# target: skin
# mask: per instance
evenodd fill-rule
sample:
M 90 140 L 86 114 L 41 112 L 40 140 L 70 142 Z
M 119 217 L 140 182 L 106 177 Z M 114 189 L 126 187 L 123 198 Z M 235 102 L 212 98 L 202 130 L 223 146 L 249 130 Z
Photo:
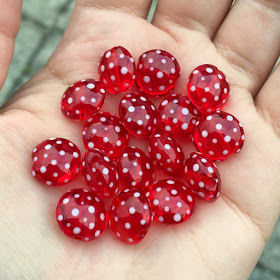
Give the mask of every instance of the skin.
M 273 74 L 269 75 L 280 53 L 280 0 L 238 0 L 231 9 L 231 0 L 180 0 L 174 1 L 160 0 L 152 25 L 145 21 L 151 1 L 147 0 L 78 0 L 70 23 L 60 44 L 44 68 L 22 87 L 1 111 L 0 120 L 0 201 L 1 228 L 0 279 L 127 279 L 131 280 L 147 279 L 160 280 L 181 279 L 248 279 L 279 217 L 280 203 L 280 94 L 280 67 L 276 68 Z M 84 243 L 65 237 L 59 228 L 55 219 L 56 202 L 65 191 L 78 186 L 85 187 L 81 177 L 64 187 L 54 188 L 41 185 L 31 175 L 31 152 L 38 143 L 48 138 L 58 136 L 73 140 L 79 147 L 83 147 L 81 135 L 83 124 L 66 119 L 60 112 L 60 99 L 66 87 L 78 80 L 88 78 L 98 78 L 97 69 L 98 60 L 102 53 L 115 45 L 121 45 L 129 49 L 135 58 L 147 50 L 156 48 L 168 50 L 178 59 L 183 71 L 175 92 L 186 93 L 186 80 L 193 68 L 204 63 L 214 64 L 224 71 L 231 83 L 231 97 L 226 111 L 234 115 L 242 122 L 246 135 L 243 151 L 218 165 L 223 183 L 221 196 L 214 204 L 198 201 L 195 215 L 187 222 L 172 228 L 155 222 L 144 241 L 136 246 L 127 246 L 116 241 L 108 231 L 99 239 L 90 243 Z M 117 105 L 123 94 L 107 95 L 103 110 L 117 114 Z M 9 61 L 1 58 L 1 73 L 3 82 Z M 131 142 L 146 150 L 146 143 L 133 138 Z M 189 143 L 183 143 L 186 155 L 195 148 Z M 9 39 L 2 42 L 9 47 Z M 159 173 L 156 178 L 165 177 Z

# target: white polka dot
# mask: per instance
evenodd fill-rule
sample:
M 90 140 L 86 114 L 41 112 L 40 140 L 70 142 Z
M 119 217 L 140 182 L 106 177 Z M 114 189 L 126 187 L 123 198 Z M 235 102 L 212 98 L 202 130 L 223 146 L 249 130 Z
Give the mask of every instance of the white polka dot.
M 223 150 L 222 154 L 223 152 L 223 155 L 227 155 L 228 154 L 228 150 Z
M 51 145 L 49 144 L 45 146 L 46 151 L 47 150 L 51 149 Z
M 231 137 L 228 135 L 227 134 L 224 138 L 224 141 L 228 143 L 229 142 L 231 141 Z
M 149 63 L 153 63 L 153 59 L 151 58 L 147 61 L 149 61 Z
M 57 219 L 59 220 L 57 221 L 62 221 L 63 219 L 63 215 L 58 215 Z
M 103 140 L 104 144 L 105 143 L 109 142 L 109 138 L 108 137 L 104 137 Z
M 181 217 L 182 218 L 180 214 L 179 215 L 178 213 L 174 215 L 173 218 L 175 222 L 177 222 L 181 221 Z
M 143 218 L 140 222 L 141 225 L 145 225 L 146 223 L 146 222 Z
M 95 237 L 98 237 L 100 235 L 101 231 L 99 230 L 98 229 L 95 233 Z
M 165 219 L 161 216 L 159 217 L 158 218 L 159 222 L 163 222 L 164 220 Z
M 73 230 L 74 235 L 75 234 L 79 234 L 81 231 L 82 230 L 78 227 L 75 227 Z
M 79 210 L 76 208 L 74 208 L 74 210 L 73 208 L 71 212 L 72 216 L 78 216 L 79 214 Z
M 207 69 L 206 67 L 206 72 L 211 73 L 213 73 L 213 69 L 208 67 Z
M 158 205 L 159 204 L 159 200 L 158 199 L 154 199 L 153 202 L 154 205 Z
M 191 86 L 190 90 L 193 92 L 197 89 L 196 88 L 195 86 Z
M 205 194 L 202 192 L 198 192 L 198 195 L 201 197 L 205 197 Z
M 170 148 L 171 148 L 169 144 L 165 144 L 164 147 L 165 149 L 170 150 Z
M 162 154 L 158 153 L 157 152 L 156 157 L 159 161 L 161 159 L 161 155 Z
M 95 210 L 94 206 L 89 206 L 88 209 L 89 213 L 94 213 L 95 211 Z
M 165 130 L 167 131 L 171 131 L 171 127 L 169 126 L 165 126 Z
M 127 74 L 128 71 L 127 67 L 123 67 L 121 68 L 121 72 L 123 75 Z
M 180 208 L 182 207 L 182 203 L 181 202 L 177 202 L 177 207 Z
M 134 207 L 130 207 L 129 209 L 129 213 L 132 214 L 133 214 L 137 211 L 136 210 Z
M 63 198 L 63 204 L 66 204 L 70 201 L 69 198 L 65 198 L 64 200 Z
M 171 190 L 171 194 L 176 195 L 177 195 L 177 190 L 173 189 Z
M 129 112 L 134 112 L 135 110 L 136 109 L 132 106 L 131 105 L 128 109 Z
M 104 168 L 102 172 L 103 172 L 104 175 L 108 175 L 109 173 L 109 172 L 108 168 Z
M 189 110 L 187 108 L 183 108 L 182 111 L 183 116 L 184 115 L 188 115 L 189 114 Z
M 69 169 L 70 168 L 70 164 L 68 163 L 66 163 L 65 166 L 66 169 Z
M 221 124 L 217 124 L 216 127 L 217 130 L 221 130 L 222 129 L 222 125 Z
M 40 172 L 43 173 L 45 173 L 47 170 L 45 166 L 41 166 L 40 168 Z
M 208 171 L 211 173 L 214 173 L 214 171 L 212 167 L 208 167 Z
M 217 89 L 221 88 L 219 87 L 221 86 L 217 83 L 213 86 Z
M 228 122 L 229 121 L 233 121 L 233 117 L 229 115 L 227 117 Z
M 164 91 L 165 89 L 165 85 L 164 87 L 163 85 L 159 87 L 160 92 L 161 91 Z
M 130 229 L 131 228 L 131 224 L 129 223 L 125 223 L 125 227 L 126 229 Z
M 203 130 L 201 134 L 202 136 L 202 137 L 206 138 L 208 136 L 208 132 L 205 130 Z
M 193 167 L 193 171 L 196 172 L 199 170 L 199 164 L 194 164 Z
M 135 192 L 134 195 L 134 197 L 140 197 L 140 193 L 139 192 Z
M 144 76 L 143 80 L 144 80 L 145 83 L 149 83 L 150 81 L 150 77 L 148 76 Z
M 200 181 L 199 183 L 199 187 L 202 188 L 204 187 L 204 182 Z
M 95 227 L 95 223 L 91 222 L 89 225 L 89 228 L 90 230 L 94 228 Z
M 94 143 L 93 142 L 89 142 L 88 145 L 89 148 L 93 148 L 94 147 Z
M 127 168 L 123 168 L 122 172 L 125 173 L 129 172 L 128 171 L 128 169 Z
M 87 88 L 91 89 L 95 88 L 95 85 L 93 83 L 89 83 L 88 85 L 87 83 Z
M 183 130 L 187 130 L 188 128 L 188 124 L 187 123 L 183 123 L 181 126 L 181 127 Z
M 159 71 L 157 74 L 158 79 L 159 78 L 163 78 L 163 72 Z
M 67 100 L 68 104 L 72 104 L 73 100 L 73 98 L 72 97 L 68 98 L 68 102 Z
M 109 51 L 108 51 L 105 56 L 107 58 L 109 58 L 111 56 L 111 52 Z

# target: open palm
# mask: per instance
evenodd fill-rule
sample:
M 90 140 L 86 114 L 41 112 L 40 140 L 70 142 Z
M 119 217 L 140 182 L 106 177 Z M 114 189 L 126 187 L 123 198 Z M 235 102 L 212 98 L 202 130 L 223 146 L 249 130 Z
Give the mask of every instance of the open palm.
M 1 112 L 0 121 L 0 154 L 1 158 L 0 189 L 1 205 L 0 236 L 1 246 L 0 259 L 4 269 L 0 273 L 3 279 L 130 279 L 248 279 L 279 216 L 280 206 L 280 94 L 280 67 L 267 79 L 280 53 L 280 1 L 250 0 L 237 0 L 232 9 L 230 0 L 180 0 L 174 1 L 160 0 L 152 25 L 145 20 L 151 0 L 78 0 L 71 21 L 62 41 L 45 67 L 24 85 Z M 221 197 L 213 204 L 199 202 L 195 214 L 190 221 L 175 227 L 164 226 L 154 223 L 150 232 L 142 243 L 135 246 L 126 246 L 116 241 L 107 230 L 99 240 L 88 243 L 79 242 L 65 237 L 58 227 L 55 217 L 56 203 L 62 194 L 73 187 L 86 187 L 81 177 L 64 187 L 54 188 L 41 185 L 31 177 L 31 150 L 41 141 L 51 137 L 64 137 L 83 147 L 81 135 L 83 124 L 66 119 L 60 112 L 60 99 L 66 87 L 77 80 L 89 78 L 98 79 L 97 64 L 102 52 L 116 45 L 127 47 L 136 59 L 144 51 L 157 48 L 169 51 L 177 58 L 183 71 L 174 92 L 186 94 L 186 82 L 191 70 L 201 64 L 207 63 L 216 65 L 226 73 L 231 85 L 231 97 L 226 110 L 236 116 L 243 124 L 246 135 L 245 145 L 241 153 L 233 156 L 225 162 L 218 163 L 223 183 Z M 103 110 L 117 115 L 118 102 L 123 95 L 107 95 Z M 130 142 L 146 150 L 146 142 L 132 138 Z M 194 150 L 192 143 L 182 143 L 186 154 Z M 158 104 L 160 98 L 152 100 Z

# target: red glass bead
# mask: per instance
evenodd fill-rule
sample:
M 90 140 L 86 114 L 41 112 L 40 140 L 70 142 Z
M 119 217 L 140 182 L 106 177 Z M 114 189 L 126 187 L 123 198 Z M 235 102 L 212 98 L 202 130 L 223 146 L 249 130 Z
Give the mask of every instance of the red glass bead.
M 59 225 L 64 234 L 75 239 L 86 241 L 90 241 L 95 239 L 101 235 L 104 231 L 107 225 L 108 219 L 107 211 L 106 211 L 104 203 L 92 192 L 87 191 L 80 188 L 77 188 L 65 193 L 60 199 L 57 205 L 56 213 L 56 217 Z
M 173 135 L 178 139 L 182 139 L 187 140 L 191 138 L 196 122 L 200 117 L 200 113 L 191 103 L 188 97 L 178 94 L 173 94 L 162 101 L 160 105 L 158 110 L 159 114 L 159 119 L 163 128 L 167 134 Z
M 126 189 L 125 191 L 116 196 L 112 202 L 109 212 L 109 224 L 112 232 L 117 239 L 122 242 L 127 244 L 132 245 L 136 244 L 143 240 L 149 230 L 152 218 L 151 209 L 150 203 L 146 197 L 135 189 L 130 190 Z
M 198 151 L 208 156 L 212 160 L 224 160 L 228 158 L 232 154 L 240 152 L 244 142 L 245 137 L 244 134 L 244 130 L 240 122 L 233 116 L 225 112 L 217 112 L 212 115 L 204 116 L 197 124 L 194 130 L 193 140 L 196 147 Z
M 77 175 L 80 171 L 81 167 L 81 154 L 79 149 L 71 141 L 61 138 L 52 138 L 42 142 L 33 150 L 32 157 L 33 160 L 32 173 L 33 176 L 40 181 L 50 186 L 60 186 L 65 184 L 73 180 Z
M 92 79 L 85 80 L 79 81 L 71 85 L 65 92 L 62 98 L 61 103 L 61 108 L 62 112 L 65 116 L 75 120 L 84 120 L 88 118 L 99 111 L 102 106 L 104 102 L 105 96 L 105 90 L 102 86 L 100 82 Z
M 111 158 L 115 158 L 119 157 L 128 143 L 128 133 L 120 122 L 119 118 L 109 113 L 99 113 L 88 119 L 85 125 L 83 132 L 83 139 L 86 149 L 92 149 L 94 148 L 103 152 Z
M 153 182 L 154 170 L 152 162 L 148 156 L 144 152 L 138 148 L 134 147 L 127 147 L 119 159 L 118 164 L 118 170 L 120 178 L 121 184 L 127 188 L 134 188 L 138 189 L 143 192 L 147 191 Z
M 171 224 L 176 224 L 181 223 L 189 219 L 192 215 L 195 209 L 195 199 L 193 193 L 181 182 L 177 180 L 172 180 L 165 179 L 156 182 L 152 187 L 150 193 L 146 194 L 151 202 L 154 219 L 162 223 Z
M 230 89 L 228 81 L 224 73 L 214 66 L 212 65 L 206 64 L 198 67 L 193 71 L 189 78 L 187 86 L 188 95 L 190 99 L 194 106 L 202 112 L 207 113 L 211 113 L 224 108 L 229 98 L 229 93 Z
M 157 123 L 157 114 L 156 109 L 152 102 L 147 98 L 143 95 L 138 93 L 134 93 L 125 95 L 120 103 L 119 110 L 120 119 L 123 124 L 128 131 L 132 134 L 138 137 L 144 138 L 148 137 L 155 131 Z
M 160 170 L 169 175 L 175 176 L 181 174 L 183 170 L 184 162 L 184 155 L 182 149 L 180 145 L 177 141 L 166 135 L 157 133 L 155 133 L 150 137 L 149 144 L 149 149 L 150 157 L 154 163 Z
M 176 59 L 169 53 L 165 51 L 161 50 L 151 50 L 146 52 L 140 56 L 136 72 L 137 79 L 137 83 L 140 89 L 144 92 L 148 94 L 155 95 L 160 95 L 172 92 L 175 86 L 175 84 L 180 75 L 180 67 Z
M 192 191 L 195 194 L 206 201 L 213 202 L 219 197 L 221 189 L 221 181 L 220 174 L 218 170 L 216 165 L 206 156 L 197 152 L 195 152 L 190 154 L 185 163 L 185 179 L 188 186 Z
M 135 79 L 135 63 L 133 58 L 131 54 L 124 47 L 118 46 L 106 51 L 101 58 L 99 65 L 98 70 L 100 76 L 100 80 L 103 84 L 107 91 L 112 94 L 115 94 L 129 90 L 133 86 Z
M 100 151 L 94 150 L 87 150 L 83 156 L 82 169 L 82 173 L 85 181 L 90 189 L 95 192 L 98 196 L 102 197 L 111 198 L 115 196 L 118 191 L 119 179 L 117 171 L 117 167 L 114 161 L 113 161 Z

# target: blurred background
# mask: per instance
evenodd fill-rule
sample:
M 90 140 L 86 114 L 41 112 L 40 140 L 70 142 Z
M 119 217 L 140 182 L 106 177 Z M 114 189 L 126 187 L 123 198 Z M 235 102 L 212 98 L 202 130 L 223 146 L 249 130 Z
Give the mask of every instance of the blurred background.
M 25 0 L 23 6 L 22 22 L 19 34 L 16 40 L 16 45 L 14 57 L 12 62 L 7 80 L 1 92 L 0 99 L 0 106 L 24 83 L 34 74 L 42 68 L 58 44 L 70 19 L 75 0 L 50 0 L 46 1 L 30 0 Z M 279 221 L 255 269 L 249 280 L 280 280 L 280 221 Z

